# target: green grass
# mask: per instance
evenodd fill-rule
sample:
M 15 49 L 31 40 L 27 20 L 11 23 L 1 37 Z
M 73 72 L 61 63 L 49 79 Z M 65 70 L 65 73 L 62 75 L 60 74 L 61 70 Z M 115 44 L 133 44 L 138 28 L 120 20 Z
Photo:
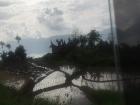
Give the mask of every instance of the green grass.
M 57 103 L 59 102 L 57 102 L 48 100 L 49 99 L 43 99 L 39 98 L 34 100 L 34 98 L 32 97 L 26 96 L 22 96 L 18 95 L 18 92 L 14 89 L 7 87 L 6 87 L 2 85 L 0 85 L 0 105 L 61 105 Z
M 118 91 L 104 90 L 95 90 L 97 91 L 93 91 L 92 94 L 92 98 L 94 105 L 124 105 L 123 102 L 122 93 L 116 92 Z
M 118 92 L 119 91 L 107 90 L 95 90 L 91 88 L 87 87 L 84 87 L 84 85 L 81 89 L 89 100 L 94 103 L 92 104 L 95 105 L 124 105 L 123 102 L 122 93 Z
M 59 103 L 59 99 L 58 102 L 57 101 L 53 101 L 53 100 L 51 101 L 50 99 L 46 99 L 42 98 L 44 99 L 39 98 L 35 99 L 33 97 L 23 96 L 18 95 L 18 93 L 15 89 L 3 86 L 4 85 L 0 85 L 0 105 L 60 105 L 62 104 L 57 104 Z M 87 98 L 93 102 L 94 104 L 92 105 L 123 105 L 122 102 L 120 95 L 121 95 L 120 93 L 112 91 L 106 90 L 98 90 L 94 91 L 96 90 L 85 89 L 86 94 Z

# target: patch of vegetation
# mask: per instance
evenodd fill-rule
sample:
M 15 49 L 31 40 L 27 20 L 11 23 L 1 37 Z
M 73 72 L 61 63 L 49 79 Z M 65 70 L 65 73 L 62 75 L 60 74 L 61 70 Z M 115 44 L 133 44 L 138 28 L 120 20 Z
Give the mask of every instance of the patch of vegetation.
M 17 91 L 15 89 L 8 87 L 4 86 L 0 84 L 0 105 L 61 105 L 57 103 L 59 102 L 57 102 L 48 100 L 49 99 L 40 99 L 42 98 L 35 99 L 32 97 L 27 96 L 23 96 L 19 95 Z
M 0 86 L 0 105 L 63 105 L 58 103 L 60 102 L 54 101 L 52 101 L 48 99 L 37 98 L 35 99 L 32 97 L 27 96 L 23 96 L 19 95 L 17 91 L 15 89 L 1 85 Z M 86 90 L 91 92 L 89 96 L 89 92 L 87 92 L 86 96 L 87 96 L 89 100 L 90 98 L 90 101 L 92 101 L 94 105 L 123 105 L 121 96 L 122 94 L 119 93 L 114 91 L 106 90 L 88 90 L 90 89 Z
M 68 40 L 67 41 L 63 39 L 56 39 L 56 41 L 51 41 L 51 45 L 52 53 L 47 54 L 43 56 L 41 60 L 48 66 L 58 66 L 69 65 L 73 65 L 80 68 L 87 67 L 99 67 L 97 66 L 103 67 L 114 66 L 113 49 L 113 45 L 112 41 L 106 41 L 102 40 L 100 35 L 97 31 L 93 30 L 92 30 L 86 35 L 77 35 L 73 37 L 68 38 Z
M 104 90 L 97 90 L 92 92 L 92 99 L 94 104 L 95 102 L 95 105 L 124 105 L 123 100 L 122 93 L 116 92 L 118 91 Z

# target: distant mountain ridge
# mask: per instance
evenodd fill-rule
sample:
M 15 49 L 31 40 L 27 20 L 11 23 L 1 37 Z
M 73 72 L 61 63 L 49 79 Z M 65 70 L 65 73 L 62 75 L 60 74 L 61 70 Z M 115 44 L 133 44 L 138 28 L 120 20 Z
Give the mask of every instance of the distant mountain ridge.
M 21 41 L 21 46 L 22 44 L 25 48 L 28 55 L 29 56 L 35 57 L 39 57 L 47 53 L 51 52 L 50 46 L 50 42 L 53 41 L 55 41 L 57 39 L 62 39 L 66 40 L 71 36 L 69 35 L 60 35 L 58 36 L 54 36 L 46 38 L 23 38 Z M 10 41 L 12 42 L 8 42 L 11 44 L 12 48 L 13 51 L 18 45 L 16 41 Z

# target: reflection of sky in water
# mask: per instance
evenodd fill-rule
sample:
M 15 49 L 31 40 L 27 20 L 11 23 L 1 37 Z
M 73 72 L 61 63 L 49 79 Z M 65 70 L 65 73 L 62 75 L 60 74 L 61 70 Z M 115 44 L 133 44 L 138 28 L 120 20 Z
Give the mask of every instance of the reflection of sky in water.
M 63 88 L 47 92 L 44 93 L 39 96 L 44 97 L 50 97 L 52 99 L 58 99 L 59 97 L 61 103 L 62 102 L 70 102 L 71 98 L 72 100 L 72 104 L 75 105 L 83 104 L 84 105 L 89 105 L 90 103 L 89 101 L 83 93 L 78 89 L 74 87 L 66 87 L 68 88 Z M 59 72 L 56 72 L 54 73 L 48 77 L 38 84 L 36 85 L 35 90 L 42 88 L 43 88 L 56 85 L 60 84 L 65 82 L 65 78 L 63 74 Z
M 57 100 L 59 99 L 61 103 L 65 102 L 65 103 L 69 102 L 68 103 L 72 102 L 72 105 L 89 105 L 90 103 L 90 102 L 86 97 L 82 91 L 81 91 L 77 88 L 72 86 L 72 87 L 63 88 L 55 90 L 49 91 L 50 92 L 45 92 L 39 95 L 39 96 Z M 58 85 L 65 82 L 65 78 L 63 73 L 58 72 L 54 72 L 54 73 L 46 78 L 41 82 L 36 85 L 34 89 L 35 90 L 56 85 Z M 83 86 L 87 85 L 92 88 L 94 87 L 96 89 L 115 89 L 116 91 L 117 87 L 117 84 L 115 83 L 109 82 L 111 83 L 93 83 L 85 81 L 84 80 L 81 84 L 81 77 L 77 80 L 73 80 L 73 83 L 80 86 L 82 85 Z M 112 76 L 109 74 L 105 75 L 102 75 L 104 76 L 100 79 L 103 80 L 103 79 L 106 80 L 112 78 L 112 79 L 116 79 L 116 75 L 114 74 L 112 74 Z M 66 71 L 69 72 L 69 71 L 70 70 Z
M 39 95 L 39 97 L 48 98 L 54 100 L 58 100 L 62 103 L 68 103 L 74 105 L 90 105 L 90 102 L 86 97 L 82 91 L 77 88 L 72 86 L 72 87 L 63 88 L 54 90 L 47 92 L 45 92 Z M 47 77 L 42 81 L 35 86 L 34 91 L 39 89 L 48 87 L 61 84 L 65 82 L 65 77 L 63 73 L 56 71 L 58 72 L 55 72 Z M 81 78 L 82 80 L 81 76 L 79 79 L 75 80 L 73 80 L 73 83 L 80 86 L 82 85 L 83 86 L 87 85 L 92 88 L 97 89 L 113 89 L 117 90 L 118 86 L 117 88 L 117 84 L 116 82 L 102 83 L 93 83 L 85 81 L 84 80 L 81 84 Z M 114 80 L 116 79 L 116 75 L 115 73 L 111 74 L 108 74 L 104 73 L 100 79 L 101 80 L 110 80 L 110 79 Z M 19 88 L 23 82 L 24 81 L 13 82 L 15 81 L 10 81 L 5 85 L 13 86 Z M 68 67 L 66 71 L 66 68 L 62 68 L 62 70 L 70 74 L 72 74 L 73 70 L 69 68 Z M 88 74 L 87 78 L 91 77 Z

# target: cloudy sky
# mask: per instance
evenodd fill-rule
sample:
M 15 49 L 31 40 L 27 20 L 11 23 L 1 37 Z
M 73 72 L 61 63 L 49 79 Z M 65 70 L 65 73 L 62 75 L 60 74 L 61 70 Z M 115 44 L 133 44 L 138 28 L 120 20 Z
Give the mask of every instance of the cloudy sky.
M 0 0 L 0 40 L 8 41 L 11 40 L 17 35 L 21 36 L 25 38 L 41 38 L 59 35 L 71 34 L 74 29 L 78 29 L 82 33 L 86 33 L 90 31 L 91 29 L 95 29 L 101 32 L 103 32 L 109 29 L 109 24 L 108 5 L 107 0 Z
M 110 32 L 110 27 L 108 7 L 108 0 L 0 0 L 0 42 L 1 40 L 12 45 L 12 49 L 14 50 L 18 43 L 14 42 L 14 37 L 18 35 L 22 37 L 22 43 L 25 47 L 28 54 L 29 55 L 42 55 L 50 51 L 49 48 L 50 39 L 61 35 L 62 38 L 65 35 L 70 35 L 75 30 L 79 30 L 79 32 L 85 34 L 89 32 L 90 30 L 95 29 L 101 33 L 104 39 L 107 38 Z

